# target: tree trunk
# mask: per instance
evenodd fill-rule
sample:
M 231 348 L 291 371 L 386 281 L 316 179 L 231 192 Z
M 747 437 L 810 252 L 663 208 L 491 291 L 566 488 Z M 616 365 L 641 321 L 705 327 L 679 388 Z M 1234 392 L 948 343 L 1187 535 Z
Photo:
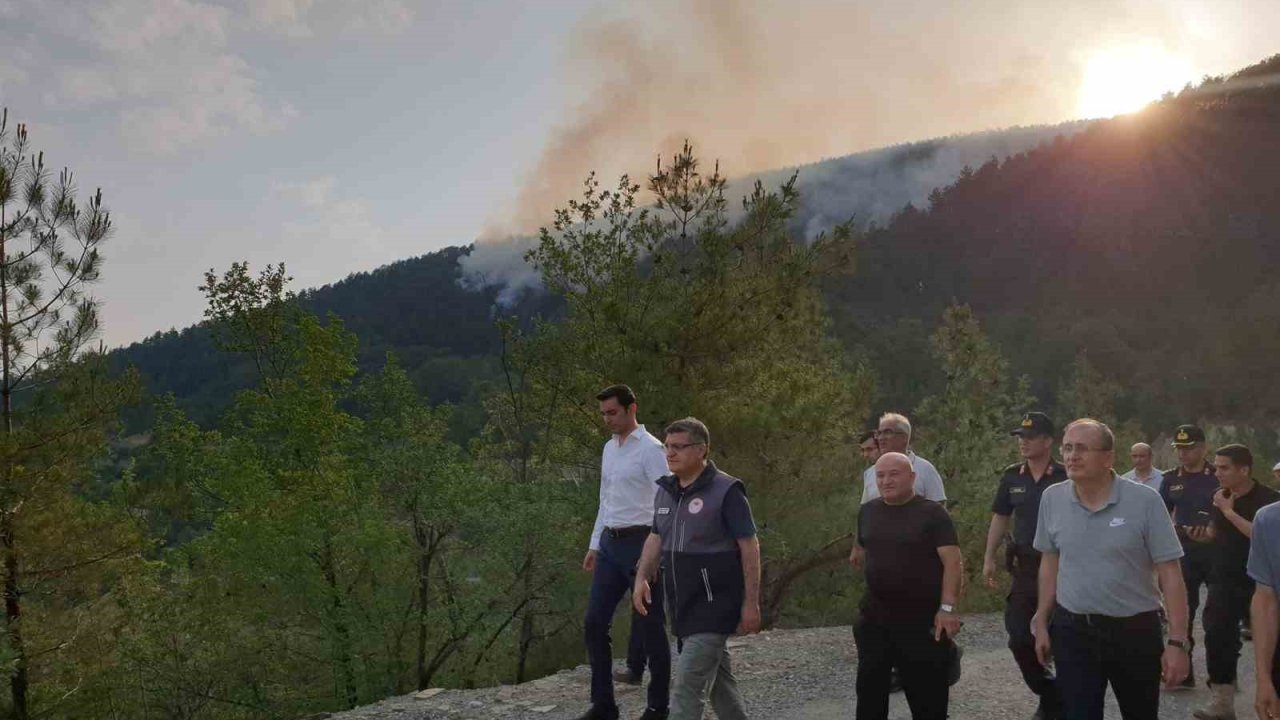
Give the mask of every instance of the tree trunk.
M 417 569 L 418 611 L 418 636 L 416 660 L 417 690 L 426 690 L 431 679 L 427 661 L 427 647 L 429 624 L 430 575 L 435 552 L 435 540 L 432 533 L 419 516 L 415 514 L 413 521 L 414 534 L 419 550 Z
M 27 693 L 29 683 L 27 657 L 20 623 L 22 614 L 21 599 L 20 562 L 16 533 L 16 494 L 12 485 L 14 468 L 10 458 L 5 457 L 0 492 L 0 547 L 3 551 L 5 620 L 9 647 L 14 656 L 13 671 L 10 677 L 12 716 L 15 720 L 28 720 L 29 714 Z M 0 410 L 1 428 L 7 439 L 13 435 L 12 397 L 13 392 L 12 381 L 11 342 L 8 307 L 7 238 L 0 230 Z M 0 213 L 0 228 L 4 227 L 7 218 Z
M 342 600 L 342 592 L 337 579 L 331 539 L 326 537 L 324 543 L 321 568 L 326 582 L 330 589 L 332 616 L 335 636 L 335 660 L 345 696 L 346 709 L 354 708 L 358 702 L 358 696 L 354 673 L 351 649 L 351 634 L 344 615 L 344 608 Z

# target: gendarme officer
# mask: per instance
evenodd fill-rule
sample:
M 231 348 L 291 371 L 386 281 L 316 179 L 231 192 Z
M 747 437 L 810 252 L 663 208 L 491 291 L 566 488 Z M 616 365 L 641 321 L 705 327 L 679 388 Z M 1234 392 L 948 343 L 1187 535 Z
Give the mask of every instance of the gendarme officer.
M 1213 564 L 1213 554 L 1211 546 L 1193 541 L 1189 534 L 1192 528 L 1206 528 L 1210 523 L 1213 506 L 1213 498 L 1219 487 L 1214 466 L 1207 461 L 1206 437 L 1204 431 L 1196 425 L 1186 424 L 1177 427 L 1172 443 L 1180 466 L 1164 473 L 1160 494 L 1171 514 L 1176 532 L 1183 546 L 1184 554 L 1181 560 L 1182 571 L 1187 593 L 1187 638 L 1192 642 L 1194 621 L 1200 602 L 1201 587 L 1209 582 Z M 1194 670 L 1192 665 L 1182 687 L 1195 688 Z
M 1016 437 L 1023 461 L 1004 468 L 992 505 L 992 517 L 988 532 L 983 572 L 988 586 L 995 587 L 996 551 L 1008 534 L 1011 520 L 1013 527 L 1006 549 L 1005 564 L 1012 576 L 1012 586 L 1006 602 L 1005 621 L 1009 647 L 1027 685 L 1040 699 L 1035 716 L 1036 720 L 1052 720 L 1060 715 L 1061 699 L 1052 673 L 1039 662 L 1030 628 L 1037 604 L 1037 581 L 1041 554 L 1033 548 L 1041 496 L 1045 489 L 1068 478 L 1064 466 L 1052 459 L 1055 428 L 1049 417 L 1041 412 L 1029 412 L 1010 434 Z

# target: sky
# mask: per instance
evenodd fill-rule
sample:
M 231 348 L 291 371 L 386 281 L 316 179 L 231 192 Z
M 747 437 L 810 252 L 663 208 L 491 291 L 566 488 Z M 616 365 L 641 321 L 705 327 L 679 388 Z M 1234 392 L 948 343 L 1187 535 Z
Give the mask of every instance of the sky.
M 536 230 L 595 170 L 606 185 L 622 171 L 639 178 L 686 139 L 731 177 L 930 137 L 1124 112 L 1207 74 L 1225 74 L 1280 52 L 1270 28 L 1280 27 L 1280 4 L 1270 0 L 1080 0 L 1076 2 L 790 0 L 655 0 L 651 2 L 472 0 L 0 0 L 0 101 L 54 167 L 70 166 L 84 197 L 100 186 L 116 226 L 96 295 L 103 303 L 103 340 L 113 347 L 201 320 L 203 272 L 246 259 L 254 268 L 283 260 L 300 290 L 451 245 L 496 241 Z

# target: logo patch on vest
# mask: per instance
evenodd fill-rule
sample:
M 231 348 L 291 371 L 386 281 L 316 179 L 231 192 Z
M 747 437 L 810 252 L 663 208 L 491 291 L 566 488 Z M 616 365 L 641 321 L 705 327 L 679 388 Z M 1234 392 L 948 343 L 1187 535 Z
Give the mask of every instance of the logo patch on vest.
M 1010 487 L 1009 492 L 1012 494 L 1023 494 L 1027 491 L 1025 487 L 1018 487 Z
M 698 514 L 703 508 L 703 500 L 700 498 L 695 498 L 690 502 L 688 507 L 690 514 Z
M 670 514 L 671 508 L 669 507 L 659 507 L 656 514 L 663 515 Z

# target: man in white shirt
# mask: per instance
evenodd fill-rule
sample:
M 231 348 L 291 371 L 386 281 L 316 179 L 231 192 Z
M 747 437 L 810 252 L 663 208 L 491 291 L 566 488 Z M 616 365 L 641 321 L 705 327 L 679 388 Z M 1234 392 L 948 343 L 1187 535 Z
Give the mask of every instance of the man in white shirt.
M 1153 451 L 1148 443 L 1140 442 L 1133 445 L 1130 452 L 1130 457 L 1133 464 L 1133 469 L 1119 477 L 1145 485 L 1159 492 L 1161 488 L 1163 477 L 1163 472 L 1153 466 Z
M 898 452 L 904 454 L 910 459 L 916 475 L 915 493 L 935 502 L 943 503 L 947 500 L 942 479 L 936 468 L 927 460 L 915 454 L 910 448 L 912 428 L 908 418 L 898 413 L 886 413 L 880 417 L 876 436 L 880 453 Z M 879 496 L 874 473 L 874 466 L 864 471 L 861 503 L 865 504 Z
M 637 404 L 634 392 L 626 385 L 611 385 L 596 396 L 603 422 L 612 435 L 603 448 L 599 508 L 582 569 L 594 573 L 583 634 L 591 667 L 591 707 L 579 720 L 618 720 L 619 712 L 614 696 L 610 626 L 618 603 L 634 583 L 637 564 L 652 525 L 657 480 L 670 473 L 662 443 L 636 422 Z M 670 648 L 665 632 L 663 601 L 660 588 L 648 615 L 633 623 L 633 632 L 643 632 L 643 643 L 650 670 L 647 706 L 640 720 L 666 720 L 670 679 Z

